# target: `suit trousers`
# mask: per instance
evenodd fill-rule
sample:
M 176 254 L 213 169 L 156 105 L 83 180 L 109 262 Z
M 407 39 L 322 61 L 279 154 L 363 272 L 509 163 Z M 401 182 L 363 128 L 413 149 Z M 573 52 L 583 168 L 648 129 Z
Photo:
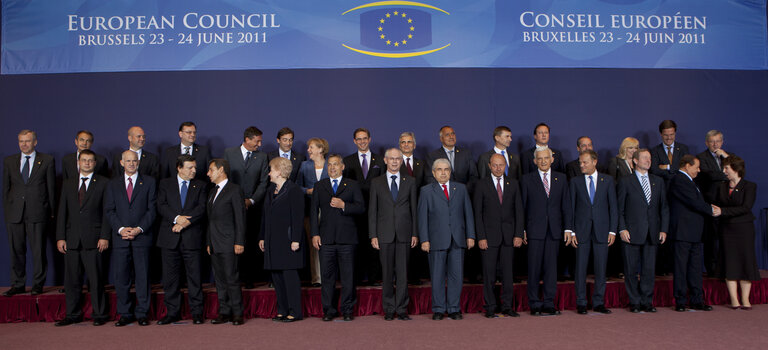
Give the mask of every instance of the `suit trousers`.
M 400 315 L 406 315 L 409 302 L 408 285 L 408 268 L 410 260 L 410 243 L 392 242 L 394 243 L 380 243 L 380 249 L 379 254 L 381 262 L 383 279 L 382 288 L 382 297 L 383 311 L 386 313 L 397 313 Z M 393 284 L 393 278 L 397 281 Z
M 303 319 L 303 310 L 301 304 L 301 283 L 299 277 L 298 270 L 272 270 L 271 275 L 277 299 L 277 313 L 286 316 L 290 315 L 297 319 Z
M 678 305 L 686 305 L 689 300 L 691 304 L 698 304 L 703 303 L 703 280 L 702 275 L 703 243 L 699 242 L 695 242 L 674 241 L 674 251 L 675 257 L 673 282 L 674 290 L 673 294 Z M 690 292 L 690 298 L 686 295 Z
M 90 292 L 91 297 L 92 317 L 94 320 L 99 319 L 105 320 L 109 317 L 104 287 L 103 268 L 103 258 L 101 253 L 96 249 L 87 249 L 79 248 L 77 249 L 68 249 L 64 257 L 65 265 L 65 278 L 64 285 L 66 292 L 66 318 L 79 321 L 83 319 L 82 304 L 81 304 L 83 280 L 83 271 L 88 276 Z
M 624 281 L 630 304 L 635 305 L 652 305 L 655 279 L 655 266 L 658 246 L 652 243 L 649 236 L 643 244 L 634 244 L 623 242 L 624 262 Z M 637 276 L 638 267 L 640 271 L 639 282 Z
M 338 315 L 336 296 L 336 281 L 340 279 L 341 283 L 340 307 L 342 315 L 353 314 L 357 299 L 354 282 L 355 252 L 357 248 L 357 244 L 324 244 L 320 247 L 319 256 L 322 278 L 321 297 L 324 315 Z
M 203 315 L 203 294 L 201 286 L 201 261 L 202 256 L 201 249 L 184 249 L 181 242 L 179 247 L 173 249 L 165 248 L 161 249 L 162 260 L 163 288 L 165 293 L 164 300 L 167 311 L 167 315 L 173 317 L 181 317 L 181 312 L 183 301 L 183 293 L 180 292 L 182 275 L 186 270 L 186 278 L 188 290 L 189 307 L 192 315 Z
M 258 247 L 258 241 L 257 237 L 261 226 L 261 219 L 263 203 L 254 203 L 246 212 L 246 233 L 245 248 L 243 253 L 238 258 L 240 282 L 247 284 L 252 284 L 258 282 L 266 282 L 269 277 L 263 268 L 264 260 L 264 255 Z
M 46 222 L 32 222 L 25 217 L 21 223 L 8 223 L 7 227 L 10 252 L 10 277 L 11 287 L 18 288 L 24 288 L 26 281 L 26 261 L 27 239 L 29 239 L 30 250 L 33 258 L 33 269 L 32 288 L 42 288 L 46 281 L 47 263 L 45 236 Z
M 527 291 L 530 309 L 554 308 L 554 299 L 557 293 L 557 259 L 561 240 L 546 238 L 541 240 L 533 239 L 528 239 L 528 272 Z M 541 297 L 539 297 L 540 281 L 543 282 Z
M 218 314 L 226 316 L 243 316 L 242 294 L 240 284 L 238 265 L 238 256 L 232 252 L 213 252 L 211 258 L 219 305 Z
M 718 227 L 717 229 L 719 219 L 711 217 L 704 217 L 704 229 L 702 233 L 703 255 L 704 268 L 710 277 L 715 276 L 718 270 L 719 240 Z
M 456 242 L 452 240 L 450 248 L 446 250 L 429 250 L 429 260 L 431 273 L 432 293 L 432 309 L 433 313 L 452 313 L 461 311 L 460 304 L 460 298 L 462 290 L 463 278 L 463 267 L 464 253 L 465 249 L 458 246 Z M 447 285 L 447 292 L 444 286 Z
M 592 298 L 592 303 L 593 307 L 603 305 L 606 285 L 606 271 L 609 245 L 606 243 L 598 243 L 593 239 L 589 239 L 583 242 L 579 242 L 576 252 L 575 286 L 576 296 L 576 302 L 577 306 L 587 306 L 587 292 L 586 279 L 590 253 L 592 252 L 595 283 Z M 589 235 L 594 238 L 594 232 Z
M 117 313 L 122 317 L 130 317 L 134 315 L 138 318 L 147 317 L 150 305 L 150 291 L 151 287 L 149 283 L 149 261 L 150 247 L 138 247 L 131 245 L 127 247 L 114 247 L 112 254 L 112 265 L 115 275 L 114 281 L 117 297 Z M 130 292 L 132 284 L 135 283 L 136 299 L 137 301 L 134 313 L 131 309 L 134 303 Z
M 488 312 L 495 312 L 497 305 L 496 295 L 494 292 L 498 264 L 500 263 L 501 267 L 502 282 L 501 297 L 501 310 L 514 310 L 513 305 L 513 272 L 514 246 L 509 246 L 501 245 L 496 247 L 489 246 L 488 249 L 481 251 L 483 272 L 483 292 L 485 304 L 484 308 Z

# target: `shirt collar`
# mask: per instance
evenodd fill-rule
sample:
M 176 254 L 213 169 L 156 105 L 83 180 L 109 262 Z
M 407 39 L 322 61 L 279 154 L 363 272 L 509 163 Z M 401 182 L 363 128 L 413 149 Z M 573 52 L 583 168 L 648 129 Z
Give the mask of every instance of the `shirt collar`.
M 282 155 L 287 155 L 289 159 L 291 156 L 291 150 L 289 150 L 286 152 L 285 152 L 280 149 L 278 149 L 279 156 L 282 157 L 284 156 Z
M 332 184 L 334 180 L 338 180 L 337 181 L 340 185 L 341 181 L 341 180 L 343 176 L 340 176 L 336 178 L 329 178 Z
M 124 173 L 124 182 L 127 182 L 129 177 L 130 178 L 131 178 L 133 183 L 135 184 L 137 180 L 138 174 L 138 172 L 137 172 L 130 176 Z
M 400 175 L 399 171 L 395 173 L 390 173 L 388 169 L 386 173 L 388 179 L 391 179 L 392 175 L 397 176 L 398 180 L 400 176 Z
M 593 178 L 593 181 L 597 180 L 598 171 L 596 170 L 591 174 L 584 174 L 586 180 L 588 181 L 590 176 L 594 177 Z
M 450 188 L 450 180 L 444 184 L 447 188 Z M 442 189 L 443 184 L 440 184 L 438 181 L 437 183 L 440 187 Z
M 22 151 L 21 153 L 21 157 L 22 161 L 26 160 L 25 156 L 30 156 L 30 159 L 34 159 L 36 156 L 36 150 L 33 150 L 29 155 L 25 154 Z
M 448 148 L 444 146 L 442 147 L 446 153 L 447 154 L 451 152 L 451 151 L 455 151 L 456 149 L 455 145 L 452 149 L 448 149 Z
M 366 152 L 362 152 L 358 150 L 357 153 L 358 153 L 358 157 L 361 158 L 363 154 L 365 154 L 367 159 L 370 159 L 370 155 L 371 153 L 370 149 Z
M 220 191 L 225 187 L 228 182 L 228 179 L 225 179 L 215 185 L 219 187 L 219 191 Z
M 88 178 L 87 182 L 91 180 L 93 177 L 94 172 L 89 173 L 91 174 L 85 175 L 81 173 L 79 174 L 80 182 L 82 182 L 82 178 Z
M 507 153 L 506 149 L 500 149 L 494 146 L 494 148 L 493 148 L 495 152 L 495 153 L 499 153 L 499 155 L 502 151 L 505 152 L 506 155 Z
M 181 178 L 181 177 L 177 175 L 177 182 L 179 186 L 181 186 L 183 181 L 186 181 L 188 185 L 189 184 L 191 183 L 191 180 L 185 180 Z
M 683 170 L 679 170 L 679 172 L 683 174 L 688 178 L 689 178 L 689 180 L 693 181 L 693 178 L 688 174 L 684 171 Z

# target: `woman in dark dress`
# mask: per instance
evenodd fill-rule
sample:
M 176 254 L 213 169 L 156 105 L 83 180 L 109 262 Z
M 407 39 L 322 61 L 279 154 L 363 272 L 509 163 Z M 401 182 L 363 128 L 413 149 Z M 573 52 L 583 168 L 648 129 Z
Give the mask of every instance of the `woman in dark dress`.
M 754 241 L 755 237 L 754 223 L 755 217 L 752 212 L 756 194 L 756 184 L 743 179 L 745 172 L 745 163 L 741 158 L 731 155 L 723 160 L 723 170 L 729 181 L 722 183 L 718 189 L 716 200 L 716 205 L 721 208 L 721 214 L 719 222 L 720 246 L 721 250 L 720 277 L 725 279 L 730 296 L 732 308 L 750 310 L 751 306 L 749 299 L 752 281 L 760 280 L 759 270 L 757 265 Z M 738 298 L 737 283 L 741 290 L 741 305 Z
M 292 322 L 303 318 L 301 302 L 301 287 L 298 270 L 304 267 L 303 237 L 304 195 L 301 187 L 288 180 L 292 169 L 290 160 L 281 157 L 272 159 L 269 163 L 270 169 L 269 175 L 271 183 L 268 187 L 264 203 L 262 225 L 259 237 L 259 247 L 264 253 L 264 270 L 270 270 L 277 298 L 277 306 L 278 312 L 272 321 Z
M 636 138 L 630 137 L 626 137 L 621 143 L 619 150 L 618 155 L 610 160 L 609 165 L 607 170 L 609 175 L 611 175 L 617 181 L 622 177 L 633 174 L 634 170 L 632 160 L 634 153 L 639 149 L 639 142 Z

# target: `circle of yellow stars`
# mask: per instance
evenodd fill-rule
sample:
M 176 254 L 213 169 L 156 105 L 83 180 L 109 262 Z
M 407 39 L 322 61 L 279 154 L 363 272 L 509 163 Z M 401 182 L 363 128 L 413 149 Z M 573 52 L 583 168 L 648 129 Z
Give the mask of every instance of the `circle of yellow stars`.
M 413 25 L 413 20 L 408 17 L 406 13 L 397 11 L 393 11 L 392 13 L 386 13 L 384 17 L 379 20 L 379 25 L 376 30 L 381 33 L 378 37 L 382 40 L 385 40 L 386 45 L 392 45 L 396 47 L 403 46 L 407 44 L 408 40 L 413 38 L 413 33 L 415 29 Z M 397 40 L 393 41 L 384 34 L 384 25 L 388 19 L 399 18 L 397 17 L 404 19 L 409 25 L 409 32 L 406 39 L 401 40 Z

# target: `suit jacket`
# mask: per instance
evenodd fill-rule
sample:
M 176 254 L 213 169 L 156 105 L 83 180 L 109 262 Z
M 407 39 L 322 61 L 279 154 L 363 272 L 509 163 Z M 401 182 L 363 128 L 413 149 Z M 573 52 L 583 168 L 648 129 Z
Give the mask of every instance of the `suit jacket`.
M 685 154 L 690 154 L 688 146 L 678 142 L 674 142 L 673 158 L 671 164 L 670 163 L 666 151 L 666 146 L 662 143 L 659 144 L 650 149 L 652 165 L 650 171 L 653 174 L 662 177 L 667 184 L 679 169 L 680 160 Z M 659 169 L 659 165 L 670 165 L 669 169 Z
M 368 211 L 368 222 L 369 238 L 378 238 L 379 243 L 411 243 L 411 237 L 418 237 L 416 216 L 418 203 L 417 196 L 417 188 L 414 177 L 408 176 L 407 172 L 400 172 L 400 182 L 396 199 L 392 199 L 391 186 L 391 180 L 387 171 L 382 175 L 371 180 L 370 197 Z
M 578 240 L 582 242 L 589 239 L 594 231 L 596 241 L 600 243 L 607 243 L 608 235 L 609 232 L 617 233 L 618 217 L 616 190 L 614 179 L 608 175 L 597 173 L 597 179 L 594 180 L 595 188 L 594 202 L 590 203 L 587 186 L 584 175 L 572 179 L 570 183 L 570 190 L 571 206 L 573 209 L 573 223 L 572 227 Z
M 534 162 L 534 152 L 537 148 L 535 146 L 520 154 L 521 160 L 522 170 L 522 174 L 526 174 L 532 172 L 536 172 L 538 168 Z M 553 153 L 553 162 L 551 166 L 551 170 L 561 173 L 565 173 L 566 169 L 565 168 L 563 157 L 561 152 L 555 149 L 550 147 Z
M 736 186 L 731 195 L 728 194 L 729 186 L 729 182 L 721 183 L 717 192 L 716 203 L 722 210 L 722 214 L 718 220 L 720 224 L 741 223 L 748 223 L 753 222 L 756 218 L 752 211 L 756 196 L 757 186 L 755 183 L 742 179 Z M 720 232 L 726 234 L 728 232 Z
M 454 167 L 451 172 L 450 182 L 458 182 L 466 185 L 467 189 L 471 194 L 474 184 L 478 178 L 477 167 L 470 151 L 455 146 L 454 159 Z M 444 147 L 441 147 L 427 155 L 427 169 L 425 169 L 425 174 L 427 179 L 426 183 L 432 183 L 436 182 L 431 171 L 434 161 L 441 158 L 449 159 Z
M 572 219 L 572 209 L 570 201 L 569 190 L 565 175 L 558 172 L 550 172 L 550 197 L 547 196 L 540 176 L 537 169 L 536 171 L 523 175 L 521 186 L 522 203 L 525 210 L 525 228 L 528 239 L 537 239 L 542 240 L 546 238 L 561 240 L 564 230 L 571 229 Z
M 148 151 L 144 148 L 141 153 L 141 158 L 139 161 L 138 174 L 149 176 L 156 180 L 160 180 L 160 162 L 158 156 Z M 113 156 L 112 171 L 112 177 L 114 178 L 122 176 L 124 172 L 124 168 L 121 166 L 120 161 L 122 157 L 122 151 Z
M 157 200 L 158 212 L 160 216 L 160 223 L 158 231 L 157 246 L 162 248 L 177 249 L 182 241 L 184 249 L 202 249 L 205 233 L 205 221 L 207 198 L 207 187 L 208 183 L 201 180 L 193 179 L 188 182 L 187 196 L 183 208 L 181 202 L 181 197 L 177 177 L 177 175 L 160 181 Z M 173 232 L 174 220 L 178 215 L 190 216 L 191 225 L 184 229 L 179 233 Z
M 688 176 L 678 171 L 670 182 L 669 187 L 670 225 L 669 229 L 671 238 L 677 241 L 693 242 L 696 243 L 701 242 L 702 234 L 704 227 L 704 217 L 713 215 L 712 208 L 704 199 L 703 195 L 694 182 L 689 179 Z
M 522 202 L 521 192 L 517 180 L 505 176 L 501 184 L 503 193 L 501 204 L 499 201 L 495 179 L 492 175 L 478 181 L 473 197 L 474 217 L 477 236 L 478 240 L 486 239 L 490 247 L 497 247 L 501 245 L 512 246 L 514 237 L 523 237 L 524 212 Z
M 344 157 L 343 161 L 345 168 L 342 176 L 351 179 L 358 183 L 363 194 L 363 197 L 366 204 L 368 203 L 368 197 L 370 189 L 370 184 L 373 179 L 379 176 L 386 171 L 386 166 L 383 161 L 383 157 L 371 152 L 370 162 L 367 176 L 364 179 L 361 165 L 358 156 L 357 152 Z
M 641 184 L 636 175 L 632 174 L 623 178 L 618 181 L 617 195 L 619 216 L 618 233 L 624 230 L 630 231 L 630 244 L 644 244 L 648 236 L 653 244 L 659 244 L 659 232 L 669 232 L 669 208 L 667 200 L 667 195 L 663 178 L 649 173 L 648 178 L 651 194 L 650 204 L 647 200 Z
M 310 223 L 311 237 L 320 236 L 322 244 L 358 244 L 357 227 L 354 216 L 364 213 L 366 209 L 363 199 L 363 195 L 357 182 L 343 176 L 334 195 L 330 178 L 323 179 L 315 183 L 312 196 L 310 211 Z M 329 205 L 333 197 L 337 197 L 345 202 L 345 209 L 334 208 Z
M 101 239 L 110 240 L 110 227 L 104 212 L 104 201 L 109 178 L 94 174 L 91 179 L 85 195 L 83 205 L 79 204 L 79 188 L 81 184 L 80 179 L 68 179 L 63 182 L 57 218 L 56 240 L 65 240 L 68 249 L 76 249 L 81 247 L 87 249 L 97 249 L 97 242 Z
M 420 190 L 418 209 L 418 231 L 421 242 L 430 242 L 430 250 L 446 250 L 450 248 L 453 239 L 460 248 L 467 248 L 466 239 L 475 239 L 475 225 L 471 202 L 465 185 L 458 182 L 449 182 L 449 196 L 450 200 L 446 198 L 440 183 L 434 182 L 423 186 Z
M 112 231 L 112 247 L 127 247 L 131 245 L 139 247 L 150 247 L 153 243 L 153 226 L 156 215 L 156 183 L 153 177 L 139 174 L 135 182 L 131 200 L 128 200 L 124 177 L 123 174 L 110 180 L 107 186 L 104 205 L 105 213 Z M 120 227 L 140 227 L 144 231 L 132 240 L 123 240 L 119 233 Z
M 55 168 L 54 157 L 37 151 L 27 184 L 25 184 L 21 176 L 21 152 L 4 158 L 4 165 L 2 177 L 3 187 L 3 202 L 6 223 L 21 223 L 25 213 L 31 222 L 45 222 L 52 218 L 54 208 Z
M 614 180 L 618 180 L 623 177 L 633 174 L 633 170 L 631 170 L 625 161 L 617 156 L 612 158 L 609 164 L 608 169 L 608 173 Z
M 426 184 L 426 176 L 428 171 L 431 175 L 431 170 L 426 168 L 426 163 L 422 160 L 411 156 L 410 164 L 413 171 L 413 175 L 410 175 L 407 169 L 405 162 L 401 165 L 400 172 L 402 174 L 406 174 L 413 177 L 416 183 L 417 195 L 421 187 Z
M 257 151 L 252 153 L 247 165 L 241 152 L 240 146 L 232 147 L 225 149 L 224 158 L 229 162 L 230 168 L 229 180 L 239 185 L 242 192 L 242 197 L 251 199 L 257 204 L 263 203 L 264 197 L 268 183 L 268 174 L 269 170 L 267 156 L 262 152 Z
M 72 178 L 79 178 L 78 162 L 77 157 L 77 152 L 65 155 L 62 159 L 62 179 L 65 180 Z M 109 177 L 109 168 L 107 163 L 106 158 L 96 153 L 96 162 L 94 170 L 94 173 L 105 177 Z
M 234 245 L 238 245 L 245 246 L 245 207 L 244 200 L 240 186 L 230 179 L 217 196 L 215 187 L 209 192 L 207 202 L 206 210 L 208 225 L 206 241 L 212 252 L 225 253 L 234 253 Z
M 289 180 L 295 183 L 297 180 L 297 178 L 301 164 L 307 159 L 303 154 L 300 154 L 293 149 L 291 149 L 290 155 L 290 159 L 292 166 L 291 174 L 290 175 Z M 279 150 L 268 152 L 267 156 L 269 161 L 275 158 L 280 157 L 280 154 Z
M 522 171 L 519 156 L 513 153 L 507 152 L 508 164 L 509 162 L 508 171 L 506 177 L 519 181 L 522 175 Z M 491 149 L 491 150 L 480 155 L 478 162 L 478 178 L 483 179 L 491 176 L 490 166 L 489 168 L 490 157 L 495 154 L 495 150 Z
M 258 236 L 260 240 L 264 240 L 264 269 L 268 270 L 301 269 L 304 265 L 305 246 L 304 219 L 304 195 L 300 187 L 291 181 L 286 181 L 276 195 L 274 193 L 276 185 L 272 183 L 268 186 L 262 215 L 261 226 Z M 293 251 L 289 248 L 292 242 L 300 242 L 298 251 Z
M 315 183 L 318 181 L 315 170 L 314 165 L 314 161 L 310 160 L 306 160 L 301 163 L 299 172 L 297 175 L 297 179 L 296 183 L 300 186 L 305 193 L 310 189 L 314 188 Z M 321 176 L 320 180 L 328 178 L 327 167 L 327 161 L 322 170 Z
M 177 158 L 183 154 L 179 143 L 164 150 L 161 157 L 161 178 L 167 178 L 171 177 L 175 179 L 177 173 L 176 164 Z M 192 146 L 192 155 L 196 161 L 196 173 L 195 178 L 206 182 L 208 181 L 207 175 L 208 166 L 211 159 L 210 151 L 207 146 L 201 145 L 194 143 Z
M 700 160 L 700 172 L 696 178 L 695 181 L 699 188 L 702 192 L 706 201 L 709 203 L 714 203 L 716 195 L 721 183 L 729 181 L 723 172 L 722 167 L 722 157 L 720 160 L 720 166 L 718 166 L 717 162 L 708 149 L 695 156 Z

